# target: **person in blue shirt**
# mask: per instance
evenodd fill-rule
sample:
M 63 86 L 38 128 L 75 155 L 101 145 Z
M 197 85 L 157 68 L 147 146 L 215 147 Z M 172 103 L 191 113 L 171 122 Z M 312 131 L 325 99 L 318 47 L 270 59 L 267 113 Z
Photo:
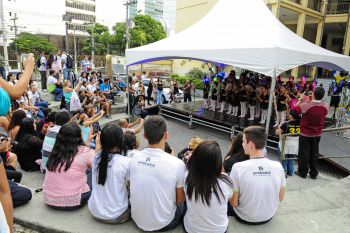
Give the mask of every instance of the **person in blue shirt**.
M 100 86 L 100 90 L 107 98 L 111 100 L 114 105 L 114 96 L 118 93 L 111 90 L 111 88 L 110 79 L 109 78 L 105 78 L 107 79 L 104 79 L 104 81 Z

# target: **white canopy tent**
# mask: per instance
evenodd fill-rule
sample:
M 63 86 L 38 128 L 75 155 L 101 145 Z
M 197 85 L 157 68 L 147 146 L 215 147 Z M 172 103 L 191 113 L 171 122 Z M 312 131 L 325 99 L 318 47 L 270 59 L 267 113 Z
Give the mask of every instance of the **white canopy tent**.
M 274 77 L 278 75 L 283 72 L 302 65 L 309 65 L 336 70 L 350 70 L 350 57 L 329 51 L 318 46 L 300 37 L 283 25 L 270 11 L 263 0 L 220 0 L 209 13 L 193 26 L 173 36 L 145 46 L 126 50 L 126 60 L 127 66 L 158 60 L 171 59 L 182 59 L 186 58 L 212 62 L 223 65 L 229 65 L 246 69 Z M 272 95 L 270 95 L 269 115 L 267 125 L 268 127 L 272 108 Z M 271 94 L 273 92 L 276 79 L 272 78 Z

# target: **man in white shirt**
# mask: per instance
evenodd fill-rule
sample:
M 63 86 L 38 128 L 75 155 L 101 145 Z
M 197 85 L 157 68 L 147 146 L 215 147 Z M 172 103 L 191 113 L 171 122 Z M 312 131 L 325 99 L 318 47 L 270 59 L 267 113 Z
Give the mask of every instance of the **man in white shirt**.
M 34 106 L 40 107 L 41 111 L 42 110 L 48 107 L 48 103 L 40 98 L 39 92 L 38 91 L 38 87 L 35 85 L 31 85 L 30 91 L 28 91 L 28 95 L 29 99 L 31 99 Z
M 49 53 L 45 52 L 46 53 L 42 53 L 40 59 L 40 67 L 38 67 L 39 72 L 40 70 L 41 80 L 41 86 L 43 91 L 47 91 L 47 77 L 46 73 L 47 67 L 47 59 L 49 55 Z
M 243 143 L 242 143 L 245 153 L 250 155 L 250 160 L 245 161 L 234 164 L 231 171 L 230 176 L 233 182 L 234 190 L 234 194 L 228 207 L 228 215 L 232 215 L 239 221 L 246 224 L 256 225 L 266 223 L 272 219 L 278 208 L 279 204 L 284 199 L 286 182 L 283 168 L 279 162 L 270 160 L 265 157 L 263 150 L 266 144 L 267 136 L 265 129 L 259 126 L 252 126 L 246 128 L 243 132 Z
M 145 71 L 144 71 L 141 76 L 141 80 L 143 80 L 147 78 L 146 73 Z
M 138 227 L 145 231 L 166 231 L 175 229 L 182 220 L 185 211 L 185 207 L 184 203 L 185 199 L 184 186 L 185 166 L 183 162 L 177 158 L 165 152 L 164 151 L 166 141 L 168 137 L 165 120 L 160 116 L 150 116 L 146 118 L 144 126 L 144 136 L 148 141 L 149 144 L 147 148 L 134 155 L 131 160 L 130 167 L 130 198 L 132 218 Z

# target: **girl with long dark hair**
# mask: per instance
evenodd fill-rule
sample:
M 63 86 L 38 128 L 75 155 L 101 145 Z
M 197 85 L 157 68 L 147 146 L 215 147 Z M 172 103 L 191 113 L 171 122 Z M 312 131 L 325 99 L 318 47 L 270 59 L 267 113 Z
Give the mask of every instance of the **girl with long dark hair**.
M 80 128 L 78 124 L 74 123 L 67 123 L 61 127 L 57 135 L 55 144 L 46 165 L 46 173 L 43 188 L 45 203 L 54 208 L 60 210 L 73 210 L 82 207 L 88 200 L 91 194 L 91 172 L 86 173 L 90 168 L 95 151 L 84 145 Z M 89 136 L 89 140 L 93 139 L 92 130 Z
M 22 110 L 17 110 L 12 113 L 11 119 L 9 123 L 8 130 L 8 134 L 9 138 L 14 139 L 15 139 L 20 128 L 20 125 L 23 119 L 26 118 L 26 113 Z
M 122 223 L 130 219 L 130 210 L 128 207 L 128 195 L 126 185 L 126 181 L 129 170 L 130 158 L 123 156 L 123 132 L 121 128 L 115 125 L 108 125 L 103 128 L 100 136 L 101 152 L 97 153 L 93 161 L 92 169 L 93 168 L 92 182 L 93 190 L 88 205 L 91 213 L 97 220 L 106 223 L 115 224 Z
M 227 208 L 228 201 L 232 198 L 233 192 L 233 187 L 231 179 L 224 173 L 222 173 L 222 156 L 220 148 L 217 142 L 213 141 L 204 141 L 194 150 L 188 164 L 188 174 L 185 181 L 185 188 L 187 208 L 188 208 L 184 219 L 184 227 L 187 232 L 226 232 L 228 227 Z
M 16 136 L 15 140 L 19 143 L 14 149 L 14 153 L 17 154 L 19 164 L 23 170 L 28 171 L 36 171 L 40 169 L 40 167 L 36 161 L 36 160 L 41 159 L 41 151 L 43 142 L 37 134 L 36 129 L 36 125 L 35 121 L 31 118 L 24 118 L 20 124 L 20 128 Z
M 241 162 L 249 159 L 249 155 L 246 155 L 244 152 L 243 145 L 242 147 L 243 140 L 243 136 L 240 132 L 232 142 L 231 147 L 224 160 L 224 169 L 226 173 L 230 173 L 233 165 L 238 162 Z

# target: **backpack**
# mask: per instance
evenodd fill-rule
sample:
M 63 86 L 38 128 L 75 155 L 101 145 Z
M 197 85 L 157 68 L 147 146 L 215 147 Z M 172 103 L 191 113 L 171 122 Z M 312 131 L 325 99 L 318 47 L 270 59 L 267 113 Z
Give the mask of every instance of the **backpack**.
M 71 55 L 70 54 L 66 54 L 67 58 L 66 59 L 66 67 L 69 69 L 73 68 L 73 59 Z
M 40 58 L 36 61 L 36 65 L 39 69 L 41 65 L 41 57 L 39 57 Z

